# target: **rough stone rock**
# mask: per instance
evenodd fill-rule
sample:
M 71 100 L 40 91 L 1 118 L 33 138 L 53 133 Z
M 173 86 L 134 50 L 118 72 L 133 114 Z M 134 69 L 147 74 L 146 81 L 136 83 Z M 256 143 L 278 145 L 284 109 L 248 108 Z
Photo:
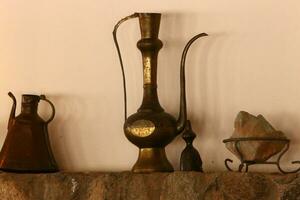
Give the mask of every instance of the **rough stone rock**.
M 278 174 L 247 173 L 227 172 L 210 173 L 188 172 L 160 173 L 138 174 L 134 174 L 130 172 L 110 173 L 65 173 L 43 174 L 26 174 L 0 173 L 0 200 L 296 200 L 300 199 L 300 179 L 299 174 L 282 175 Z
M 287 139 L 281 131 L 276 131 L 266 119 L 261 115 L 259 115 L 256 117 L 244 111 L 240 111 L 236 118 L 234 125 L 235 129 L 231 137 L 232 138 L 248 138 L 250 137 L 265 138 L 267 137 Z M 269 158 L 278 153 L 284 148 L 285 144 L 281 142 L 275 141 L 240 141 L 236 146 L 234 142 L 226 142 L 226 148 L 228 149 L 241 160 L 240 154 L 236 148 L 237 145 L 242 155 L 243 160 L 260 162 L 268 160 Z

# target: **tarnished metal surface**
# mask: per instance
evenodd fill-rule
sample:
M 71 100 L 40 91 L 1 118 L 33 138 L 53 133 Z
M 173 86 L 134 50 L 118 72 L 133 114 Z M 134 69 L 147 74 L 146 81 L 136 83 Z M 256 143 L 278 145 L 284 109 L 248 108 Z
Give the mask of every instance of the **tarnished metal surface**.
M 8 132 L 3 146 L 0 153 L 0 169 L 5 171 L 24 172 L 54 172 L 58 171 L 58 168 L 52 152 L 48 135 L 48 124 L 53 120 L 55 113 L 54 105 L 43 95 L 39 96 L 35 95 L 22 95 L 22 104 L 21 113 L 17 116 L 15 116 L 16 104 L 16 99 L 12 93 L 8 94 L 13 100 L 13 104 L 8 125 Z M 38 114 L 38 104 L 41 99 L 49 103 L 52 109 L 52 116 L 45 122 Z
M 190 40 L 183 52 L 181 64 L 181 76 L 180 83 L 181 87 L 180 106 L 180 112 L 177 120 L 172 116 L 164 111 L 159 102 L 157 91 L 157 59 L 159 50 L 161 49 L 163 45 L 162 41 L 158 38 L 161 15 L 160 13 L 134 13 L 118 22 L 114 29 L 113 34 L 118 53 L 122 71 L 124 88 L 125 112 L 124 132 L 129 141 L 136 145 L 139 149 L 139 157 L 132 170 L 134 172 L 161 172 L 163 171 L 168 172 L 173 171 L 173 168 L 166 156 L 164 147 L 171 142 L 175 137 L 183 131 L 186 121 L 186 117 L 185 78 L 184 76 L 185 62 L 187 51 L 192 42 L 207 34 L 199 34 Z M 127 109 L 126 86 L 125 76 L 122 58 L 116 35 L 118 28 L 122 22 L 135 17 L 139 19 L 141 38 L 137 43 L 137 47 L 142 52 L 143 74 L 143 87 L 144 91 L 142 104 L 141 105 L 137 112 L 127 117 Z
M 211 173 L 187 172 L 136 174 L 128 172 L 120 173 L 64 173 L 42 174 L 24 174 L 0 173 L 0 194 L 1 200 L 103 200 L 239 200 L 297 200 L 300 196 L 300 179 L 299 174 L 282 175 L 254 173 L 241 173 L 229 172 Z
M 193 142 L 196 136 L 192 128 L 190 121 L 188 119 L 186 127 L 182 134 L 182 138 L 184 139 L 186 143 L 186 147 L 185 148 L 181 154 L 180 161 L 180 170 L 183 171 L 198 171 L 203 172 L 202 164 L 202 160 L 199 153 L 195 147 L 193 146 Z

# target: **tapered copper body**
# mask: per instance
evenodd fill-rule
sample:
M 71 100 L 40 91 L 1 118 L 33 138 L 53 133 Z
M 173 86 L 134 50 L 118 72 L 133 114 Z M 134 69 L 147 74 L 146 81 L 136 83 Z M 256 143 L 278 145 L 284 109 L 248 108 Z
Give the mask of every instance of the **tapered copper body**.
M 34 173 L 43 172 L 54 172 L 58 171 L 58 168 L 52 152 L 49 140 L 47 127 L 49 122 L 53 120 L 55 111 L 53 104 L 42 95 L 41 96 L 31 95 L 22 95 L 22 104 L 21 113 L 15 118 L 16 100 L 12 93 L 8 93 L 13 100 L 13 105 L 8 125 L 8 130 L 6 138 L 0 154 L 0 169 L 4 171 L 21 172 L 30 172 Z M 37 114 L 38 104 L 41 99 L 47 101 L 51 106 L 53 110 L 53 113 L 49 120 L 45 121 Z

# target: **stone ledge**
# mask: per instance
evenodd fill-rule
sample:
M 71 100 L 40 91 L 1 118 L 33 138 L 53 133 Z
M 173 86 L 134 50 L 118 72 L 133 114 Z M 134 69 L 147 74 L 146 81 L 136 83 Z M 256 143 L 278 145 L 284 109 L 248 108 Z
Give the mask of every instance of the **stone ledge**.
M 300 181 L 299 174 L 282 175 L 276 174 L 248 173 L 225 172 L 213 173 L 182 172 L 166 173 L 134 174 L 129 172 L 111 173 L 68 173 L 63 172 L 51 174 L 26 174 L 0 173 L 0 194 L 1 200 L 203 200 L 288 200 L 295 200 L 300 199 Z

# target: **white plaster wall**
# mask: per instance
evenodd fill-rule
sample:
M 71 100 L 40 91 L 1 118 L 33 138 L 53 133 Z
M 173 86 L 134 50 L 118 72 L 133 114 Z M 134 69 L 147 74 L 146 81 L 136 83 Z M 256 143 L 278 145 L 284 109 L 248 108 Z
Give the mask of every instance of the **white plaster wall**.
M 1 145 L 6 135 L 6 126 L 12 102 L 6 94 L 10 90 L 20 99 L 21 93 L 45 94 L 53 101 L 57 109 L 57 116 L 50 126 L 51 143 L 57 160 L 63 170 L 76 171 L 88 170 L 107 171 L 129 170 L 137 158 L 137 148 L 127 141 L 123 133 L 123 98 L 121 72 L 111 33 L 114 25 L 119 19 L 134 12 L 163 12 L 160 37 L 165 44 L 159 55 L 158 81 L 160 102 L 167 111 L 177 117 L 179 104 L 179 63 L 182 50 L 187 40 L 197 33 L 206 31 L 210 36 L 194 44 L 190 51 L 187 63 L 188 111 L 189 116 L 198 135 L 195 145 L 201 153 L 205 171 L 224 170 L 223 160 L 228 157 L 233 157 L 224 147 L 222 140 L 229 137 L 233 130 L 233 121 L 238 111 L 245 110 L 254 114 L 262 114 L 278 129 L 283 130 L 292 141 L 291 148 L 284 161 L 287 168 L 290 160 L 300 159 L 300 60 L 300 1 L 255 0 L 251 1 L 231 0 L 194 0 L 139 1 L 135 0 L 120 1 L 112 0 L 50 0 L 1 0 L 0 5 L 0 141 Z M 142 79 L 141 56 L 135 45 L 140 36 L 137 20 L 133 20 L 121 26 L 119 36 L 128 78 L 128 91 L 129 113 L 134 113 L 141 103 L 142 93 Z M 178 136 L 167 149 L 168 157 L 178 170 L 180 153 L 184 147 L 183 141 Z M 46 105 L 41 104 L 41 113 L 45 118 L 49 112 Z

